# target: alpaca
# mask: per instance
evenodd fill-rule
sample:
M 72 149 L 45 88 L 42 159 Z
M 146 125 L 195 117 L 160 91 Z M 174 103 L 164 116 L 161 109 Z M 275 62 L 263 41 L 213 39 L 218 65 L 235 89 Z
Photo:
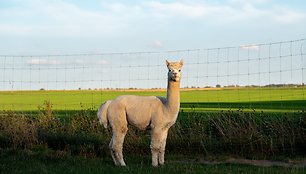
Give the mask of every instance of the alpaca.
M 108 123 L 112 129 L 112 137 L 109 146 L 114 163 L 118 166 L 125 166 L 125 164 L 122 151 L 124 139 L 128 130 L 128 124 L 129 124 L 143 130 L 151 129 L 151 141 L 150 145 L 152 156 L 152 166 L 164 165 L 164 156 L 167 136 L 169 128 L 176 122 L 180 106 L 180 92 L 181 68 L 183 65 L 183 61 L 175 62 L 170 62 L 166 60 L 166 64 L 168 69 L 168 76 L 167 97 L 147 96 L 140 96 L 126 95 L 120 96 L 113 100 L 109 100 L 105 102 L 99 107 L 97 115 L 100 123 L 107 129 Z

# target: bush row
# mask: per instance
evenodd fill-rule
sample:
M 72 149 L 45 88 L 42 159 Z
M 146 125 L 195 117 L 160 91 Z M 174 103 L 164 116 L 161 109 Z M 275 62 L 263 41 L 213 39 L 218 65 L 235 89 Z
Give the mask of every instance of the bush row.
M 187 154 L 190 155 L 195 154 L 210 155 L 219 154 L 236 155 L 241 157 L 250 158 L 258 157 L 263 158 L 269 158 L 279 156 L 306 156 L 306 112 L 285 113 L 244 112 L 243 110 L 236 110 L 234 111 L 210 112 L 203 113 L 195 112 L 181 112 L 176 123 L 169 131 L 167 143 L 167 153 Z M 82 110 L 74 113 L 67 117 L 61 117 L 52 111 L 52 106 L 48 101 L 39 109 L 37 116 L 31 116 L 20 113 L 6 111 L 1 113 L 0 120 L 0 148 L 14 148 L 31 149 L 40 147 L 49 148 L 71 154 L 78 154 L 88 156 L 101 156 L 109 153 L 108 145 L 111 138 L 111 128 L 105 129 L 98 123 L 96 116 L 96 111 L 92 109 Z M 129 131 L 124 143 L 124 153 L 150 154 L 150 132 L 138 130 L 129 126 Z

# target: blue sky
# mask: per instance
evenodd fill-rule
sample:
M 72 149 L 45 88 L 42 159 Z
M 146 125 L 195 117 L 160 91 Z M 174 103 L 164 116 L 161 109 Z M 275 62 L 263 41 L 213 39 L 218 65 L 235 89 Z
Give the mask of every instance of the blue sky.
M 88 1 L 78 0 L 3 0 L 0 4 L 0 54 L 43 54 L 105 52 L 152 51 L 158 51 L 178 49 L 208 48 L 275 41 L 297 39 L 306 37 L 306 1 L 302 0 L 281 1 L 277 0 L 230 0 L 208 1 L 191 0 L 179 1 L 140 1 L 136 0 L 126 1 L 114 1 L 92 0 Z
M 183 86 L 213 86 L 220 82 L 223 86 L 236 84 L 247 85 L 255 84 L 262 85 L 273 83 L 301 83 L 306 81 L 306 63 L 300 53 L 301 46 L 306 44 L 304 40 L 293 45 L 287 43 L 274 45 L 271 55 L 268 55 L 269 44 L 262 47 L 239 47 L 240 45 L 273 42 L 306 38 L 306 0 L 218 0 L 212 1 L 189 0 L 175 1 L 171 0 L 161 1 L 144 1 L 136 0 L 122 1 L 88 0 L 0 0 L 0 54 L 9 56 L 0 56 L 0 74 L 2 78 L 0 89 L 10 90 L 31 89 L 60 89 L 95 88 L 140 87 L 144 88 L 157 87 L 164 87 L 165 75 L 167 71 L 164 65 L 165 58 L 174 59 L 184 58 L 186 63 L 183 73 Z M 59 56 L 43 57 L 38 55 L 78 54 L 83 53 L 119 53 L 126 54 L 87 56 Z M 165 52 L 171 50 L 184 50 L 222 47 L 236 46 L 240 52 L 238 57 L 236 48 L 207 51 L 199 51 Z M 274 55 L 278 58 L 270 61 L 245 61 L 251 58 L 266 58 Z M 223 62 L 217 64 L 212 62 L 226 60 L 235 61 L 230 64 Z M 156 52 L 151 54 L 139 53 L 131 54 L 127 52 Z M 27 57 L 14 57 L 9 55 L 32 55 Z M 237 57 L 245 62 L 236 64 Z M 267 76 L 268 71 L 274 71 L 273 75 Z M 295 56 L 289 56 L 290 50 L 294 52 Z M 302 54 L 306 53 L 306 49 L 304 45 Z M 281 48 L 282 55 L 278 54 Z M 242 74 L 253 74 L 248 76 Z

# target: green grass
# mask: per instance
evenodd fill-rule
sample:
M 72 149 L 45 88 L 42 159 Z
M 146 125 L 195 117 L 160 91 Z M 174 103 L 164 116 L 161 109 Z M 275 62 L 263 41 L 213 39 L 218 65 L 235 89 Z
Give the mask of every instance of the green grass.
M 169 162 L 164 166 L 155 168 L 150 166 L 150 156 L 130 155 L 126 156 L 127 167 L 115 167 L 112 162 L 110 157 L 92 158 L 87 158 L 80 156 L 75 156 L 73 157 L 59 151 L 51 152 L 46 152 L 16 151 L 2 150 L 0 154 L 0 169 L 1 173 L 56 173 L 117 173 L 134 173 L 132 174 L 165 173 L 173 174 L 180 173 L 223 173 L 234 174 L 238 173 L 251 174 L 263 174 L 267 173 L 276 174 L 286 174 L 290 173 L 293 174 L 306 173 L 306 168 L 274 167 L 259 167 L 247 165 L 235 164 L 217 164 L 213 165 L 209 164 L 193 163 L 184 162 L 184 160 L 179 157 L 171 155 L 167 157 Z
M 166 165 L 156 168 L 151 167 L 149 133 L 136 130 L 131 127 L 124 143 L 124 151 L 127 167 L 115 167 L 110 157 L 108 146 L 111 136 L 110 129 L 102 129 L 95 116 L 97 107 L 105 100 L 112 99 L 120 95 L 165 96 L 166 91 L 5 91 L 0 92 L 0 161 L 0 173 L 134 173 L 234 173 L 290 173 L 297 174 L 306 172 L 305 168 L 275 167 L 260 167 L 238 164 L 204 164 L 197 161 L 210 156 L 236 156 L 249 159 L 272 159 L 289 160 L 293 158 L 305 158 L 306 117 L 305 113 L 306 99 L 306 88 L 243 88 L 239 89 L 205 90 L 181 90 L 181 111 L 176 124 L 170 129 L 167 142 Z M 192 157 L 192 162 L 188 161 Z
M 213 90 L 215 89 L 205 90 L 181 90 L 181 109 L 185 109 L 185 111 L 192 109 L 197 109 L 197 111 L 210 111 L 234 109 L 250 109 L 263 110 L 275 112 L 288 111 L 299 111 L 306 108 L 306 88 L 302 87 L 297 88 L 249 88 L 229 89 Z M 50 101 L 53 105 L 54 110 L 78 110 L 90 108 L 97 108 L 103 101 L 116 98 L 117 96 L 129 94 L 131 95 L 152 96 L 165 96 L 167 92 L 163 91 L 113 91 L 86 91 L 0 91 L 0 110 L 27 111 L 36 111 L 39 105 L 42 105 L 45 100 Z

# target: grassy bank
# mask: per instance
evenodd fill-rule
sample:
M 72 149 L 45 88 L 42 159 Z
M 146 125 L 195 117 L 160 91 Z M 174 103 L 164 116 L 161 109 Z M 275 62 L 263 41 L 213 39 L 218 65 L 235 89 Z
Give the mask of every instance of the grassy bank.
M 213 112 L 180 112 L 177 122 L 170 130 L 167 142 L 167 153 L 186 154 L 200 154 L 204 155 L 219 154 L 230 154 L 240 156 L 246 158 L 254 158 L 269 159 L 278 158 L 282 156 L 289 157 L 302 156 L 306 155 L 306 116 L 305 112 L 280 113 L 250 112 L 245 112 L 242 110 L 235 111 Z M 37 146 L 44 145 L 48 148 L 56 150 L 64 150 L 76 155 L 83 154 L 93 156 L 102 156 L 108 153 L 108 144 L 111 138 L 111 130 L 102 128 L 97 119 L 95 110 L 83 110 L 76 112 L 68 117 L 59 117 L 53 112 L 51 104 L 47 102 L 38 112 L 35 117 L 13 112 L 7 112 L 0 116 L 0 147 L 5 148 L 31 148 Z M 145 132 L 129 127 L 129 131 L 125 141 L 124 148 L 125 153 L 129 154 L 150 154 L 149 146 L 150 142 L 149 131 Z

